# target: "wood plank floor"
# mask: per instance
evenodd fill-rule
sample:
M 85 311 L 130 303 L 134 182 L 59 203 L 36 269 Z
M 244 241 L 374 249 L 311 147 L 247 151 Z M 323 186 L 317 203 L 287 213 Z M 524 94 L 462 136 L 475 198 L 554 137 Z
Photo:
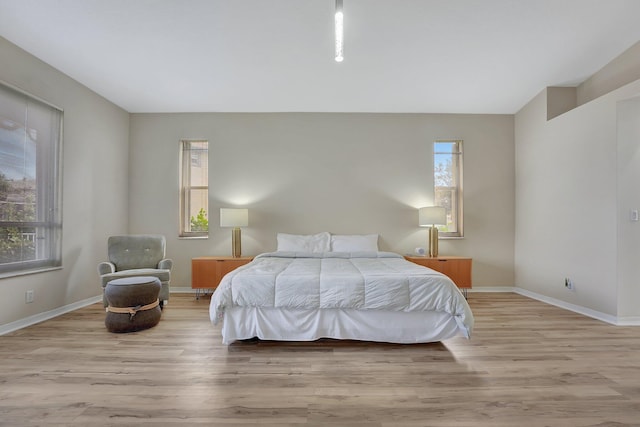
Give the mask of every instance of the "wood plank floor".
M 640 328 L 613 326 L 514 294 L 470 294 L 469 300 L 477 321 L 473 339 L 455 338 L 436 344 L 398 345 L 326 340 L 312 343 L 245 342 L 222 346 L 219 327 L 213 327 L 208 320 L 208 298 L 196 301 L 192 295 L 173 295 L 160 323 L 152 329 L 130 334 L 111 334 L 104 328 L 104 310 L 97 304 L 0 337 L 0 426 L 57 425 L 69 426 L 138 425 L 216 425 L 408 427 L 419 426 L 640 426 Z

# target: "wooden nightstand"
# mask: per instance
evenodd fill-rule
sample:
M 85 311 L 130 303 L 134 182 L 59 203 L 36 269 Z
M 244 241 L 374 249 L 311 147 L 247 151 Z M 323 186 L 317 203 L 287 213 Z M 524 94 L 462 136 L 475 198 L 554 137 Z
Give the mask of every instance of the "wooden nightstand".
M 445 256 L 434 257 L 404 256 L 407 260 L 432 269 L 447 275 L 461 289 L 466 298 L 468 289 L 472 288 L 472 259 L 467 257 Z
M 198 299 L 201 291 L 205 289 L 210 289 L 215 290 L 224 276 L 235 269 L 252 261 L 254 257 L 241 257 L 237 258 L 225 256 L 204 256 L 200 257 L 192 258 L 192 278 L 191 282 L 192 289 L 196 289 L 196 299 Z

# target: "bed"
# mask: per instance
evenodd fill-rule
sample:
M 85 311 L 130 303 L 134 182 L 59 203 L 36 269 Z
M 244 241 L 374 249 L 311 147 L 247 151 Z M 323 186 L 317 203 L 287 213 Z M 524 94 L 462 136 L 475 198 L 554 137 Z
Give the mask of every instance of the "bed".
M 395 253 L 377 251 L 347 251 L 335 249 L 377 249 L 377 242 L 375 246 L 329 244 L 316 247 L 292 246 L 306 251 L 286 251 L 287 245 L 280 245 L 279 239 L 278 251 L 259 255 L 251 262 L 227 274 L 212 295 L 210 306 L 210 319 L 215 324 L 222 322 L 222 337 L 225 344 L 252 338 L 283 341 L 312 341 L 322 338 L 328 338 L 398 343 L 416 343 L 440 341 L 458 335 L 470 338 L 473 328 L 473 314 L 462 293 L 448 277 L 431 269 L 412 263 Z M 327 248 L 334 249 L 327 252 L 317 250 Z

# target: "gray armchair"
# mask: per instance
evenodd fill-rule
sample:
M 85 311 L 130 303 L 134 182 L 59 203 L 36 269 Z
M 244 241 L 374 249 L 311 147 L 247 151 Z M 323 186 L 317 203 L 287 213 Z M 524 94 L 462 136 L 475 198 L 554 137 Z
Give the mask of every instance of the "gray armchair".
M 109 281 L 120 278 L 138 276 L 148 276 L 157 277 L 161 283 L 159 297 L 161 308 L 169 298 L 170 276 L 173 261 L 165 258 L 166 238 L 161 235 L 124 235 L 108 237 L 108 254 L 109 262 L 102 262 L 97 266 L 103 290 L 103 303 L 105 307 L 109 304 L 104 294 L 104 289 Z

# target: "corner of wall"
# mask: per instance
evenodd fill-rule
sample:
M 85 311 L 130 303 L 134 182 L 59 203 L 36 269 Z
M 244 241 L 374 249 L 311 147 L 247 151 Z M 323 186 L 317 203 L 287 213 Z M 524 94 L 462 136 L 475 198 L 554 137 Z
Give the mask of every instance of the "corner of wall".
M 550 120 L 573 109 L 577 106 L 577 87 L 546 87 L 547 95 L 547 120 Z

